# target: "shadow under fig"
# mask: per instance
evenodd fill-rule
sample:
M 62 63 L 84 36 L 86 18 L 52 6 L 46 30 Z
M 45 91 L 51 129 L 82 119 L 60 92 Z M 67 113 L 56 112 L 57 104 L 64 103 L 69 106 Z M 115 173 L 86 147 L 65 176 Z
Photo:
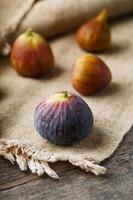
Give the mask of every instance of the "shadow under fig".
M 127 22 L 132 21 L 133 15 L 132 11 L 131 13 L 126 13 L 123 15 L 118 16 L 114 18 L 110 18 L 109 21 L 109 22 L 111 26 L 116 26 L 120 24 L 120 22 L 123 23 Z
M 117 94 L 118 96 L 118 93 L 122 90 L 122 86 L 119 84 L 114 82 L 113 81 L 110 85 L 103 90 L 102 90 L 97 93 L 92 95 L 92 97 L 102 98 L 105 97 L 111 96 Z
M 117 53 L 121 53 L 125 51 L 127 51 L 127 50 L 130 46 L 130 45 L 129 41 L 119 41 L 119 43 L 117 42 L 118 43 L 111 42 L 111 43 L 108 49 L 104 50 L 101 52 L 94 52 L 98 55 L 96 56 L 101 55 L 111 55 L 111 57 L 114 53 L 116 56 Z
M 58 66 L 54 66 L 54 68 L 47 74 L 39 78 L 41 80 L 43 80 L 46 79 L 44 80 L 56 78 L 60 76 L 64 71 L 64 69 L 63 69 Z
M 119 43 L 111 43 L 109 48 L 103 53 L 106 55 L 110 55 L 120 53 L 124 51 L 128 51 L 126 50 L 128 49 L 130 45 L 129 41 L 119 41 Z
M 1 101 L 5 98 L 9 96 L 9 92 L 6 91 L 6 89 L 0 88 L 0 101 Z
M 84 140 L 78 144 L 75 145 L 76 149 L 80 149 L 79 150 L 83 149 L 85 150 L 86 148 L 87 152 L 90 148 L 91 150 L 94 149 L 98 149 L 102 147 L 107 145 L 107 141 L 109 141 L 109 136 L 105 133 L 106 132 L 99 127 L 95 126 L 94 126 L 92 131 L 85 140 Z

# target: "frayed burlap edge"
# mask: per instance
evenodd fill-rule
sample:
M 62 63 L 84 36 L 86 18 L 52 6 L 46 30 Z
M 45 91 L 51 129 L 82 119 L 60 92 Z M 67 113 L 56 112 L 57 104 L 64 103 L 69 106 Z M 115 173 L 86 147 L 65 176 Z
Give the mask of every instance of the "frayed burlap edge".
M 50 157 L 49 155 L 47 156 L 42 158 L 42 151 L 37 149 L 30 144 L 28 143 L 23 143 L 16 140 L 12 140 L 0 139 L 0 156 L 2 156 L 13 164 L 14 164 L 16 161 L 21 171 L 26 171 L 30 168 L 31 172 L 40 176 L 44 174 L 45 173 L 49 175 L 50 177 L 58 179 L 59 178 L 56 172 L 49 166 L 48 162 L 64 161 L 68 161 L 72 164 L 79 167 L 87 172 L 91 172 L 95 174 L 96 175 L 105 174 L 106 170 L 106 168 L 97 164 L 95 160 L 88 160 L 87 158 L 77 157 L 79 158 L 74 158 L 70 156 L 66 158 L 67 157 L 56 157 L 52 154 Z

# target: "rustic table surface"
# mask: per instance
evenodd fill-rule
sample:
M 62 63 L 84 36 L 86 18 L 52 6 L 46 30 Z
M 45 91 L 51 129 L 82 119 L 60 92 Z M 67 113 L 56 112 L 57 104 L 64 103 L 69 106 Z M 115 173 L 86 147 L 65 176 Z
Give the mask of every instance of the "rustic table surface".
M 102 164 L 108 168 L 108 171 L 106 175 L 102 175 L 97 177 L 91 173 L 87 173 L 80 169 L 75 167 L 70 164 L 66 162 L 60 162 L 52 164 L 52 166 L 58 173 L 61 179 L 57 180 L 54 180 L 45 175 L 43 177 L 39 177 L 28 172 L 21 172 L 16 165 L 12 165 L 9 161 L 7 161 L 2 158 L 0 160 L 0 200 L 30 200 L 28 199 L 37 200 L 56 200 L 60 199 L 67 200 L 79 200 L 128 200 L 133 200 L 133 127 L 125 137 L 121 144 L 117 150 L 110 159 L 106 160 Z

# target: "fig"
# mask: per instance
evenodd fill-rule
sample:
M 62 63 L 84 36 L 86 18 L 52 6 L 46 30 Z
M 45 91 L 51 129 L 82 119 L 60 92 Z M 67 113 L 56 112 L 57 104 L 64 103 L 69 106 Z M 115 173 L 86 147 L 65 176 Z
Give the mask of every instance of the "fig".
M 103 10 L 98 16 L 90 20 L 80 27 L 78 31 L 77 30 L 76 38 L 78 43 L 81 48 L 87 51 L 92 52 L 98 52 L 106 50 L 109 47 L 111 39 L 111 35 L 109 26 L 107 22 L 107 11 L 105 10 Z
M 79 96 L 70 92 L 64 91 L 60 92 L 58 92 L 49 96 L 45 97 L 39 104 L 36 108 L 34 117 L 34 121 L 35 127 L 38 133 L 44 138 L 53 143 L 57 145 L 67 146 L 79 142 L 88 136 L 88 135 L 91 131 L 93 124 L 93 115 L 89 107 L 85 101 Z
M 72 77 L 71 79 L 73 87 L 80 93 L 84 95 L 90 95 L 95 93 L 103 89 L 108 86 L 111 81 L 112 77 L 111 72 L 106 64 L 99 57 L 89 54 L 81 56 L 78 60 L 77 60 L 72 69 Z
M 54 65 L 54 57 L 51 49 L 47 41 L 40 35 L 34 32 L 30 29 L 28 29 L 28 30 L 19 36 L 18 37 L 15 41 L 12 48 L 11 55 L 11 60 L 13 68 L 21 75 L 27 77 L 32 77 L 30 78 L 38 77 L 42 75 L 44 75 L 52 69 Z

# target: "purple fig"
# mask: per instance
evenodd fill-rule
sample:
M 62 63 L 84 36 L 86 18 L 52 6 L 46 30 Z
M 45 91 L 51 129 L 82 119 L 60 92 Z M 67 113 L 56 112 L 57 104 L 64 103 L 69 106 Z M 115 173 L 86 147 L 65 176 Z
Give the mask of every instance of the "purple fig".
M 59 145 L 71 145 L 82 140 L 87 137 L 91 130 L 93 125 L 93 115 L 89 107 L 85 101 L 79 96 L 75 94 L 65 91 L 61 92 L 59 92 L 47 97 L 43 99 L 37 107 L 35 111 L 34 121 L 35 127 L 40 135 L 44 138 L 53 143 Z

